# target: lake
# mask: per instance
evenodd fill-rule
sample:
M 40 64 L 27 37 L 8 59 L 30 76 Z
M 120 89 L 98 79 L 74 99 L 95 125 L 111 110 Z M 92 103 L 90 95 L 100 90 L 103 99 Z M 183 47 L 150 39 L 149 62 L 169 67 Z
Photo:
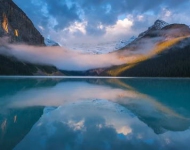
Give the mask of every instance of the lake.
M 190 149 L 190 79 L 144 78 L 58 78 L 35 77 L 37 78 L 12 77 L 8 78 L 2 77 L 0 81 L 0 150 L 53 150 L 123 150 L 136 150 L 140 149 L 145 150 L 185 150 Z

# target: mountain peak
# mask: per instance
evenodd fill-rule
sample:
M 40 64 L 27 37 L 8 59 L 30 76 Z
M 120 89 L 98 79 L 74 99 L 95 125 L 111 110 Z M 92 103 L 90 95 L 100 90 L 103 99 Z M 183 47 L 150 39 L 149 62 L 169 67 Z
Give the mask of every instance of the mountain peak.
M 154 24 L 157 23 L 166 23 L 167 24 L 165 21 L 158 19 L 154 22 Z
M 147 31 L 140 33 L 142 34 L 139 34 L 138 38 L 139 36 L 139 38 L 144 36 L 146 34 L 153 30 L 160 30 L 165 27 L 169 25 L 168 23 L 162 20 L 159 20 L 159 19 L 155 21 L 153 25 L 148 28 L 148 30 L 145 30 Z
M 159 30 L 160 29 L 164 28 L 165 26 L 170 25 L 168 23 L 162 20 L 159 20 L 159 19 L 155 21 L 153 26 L 150 28 L 154 28 L 153 27 Z

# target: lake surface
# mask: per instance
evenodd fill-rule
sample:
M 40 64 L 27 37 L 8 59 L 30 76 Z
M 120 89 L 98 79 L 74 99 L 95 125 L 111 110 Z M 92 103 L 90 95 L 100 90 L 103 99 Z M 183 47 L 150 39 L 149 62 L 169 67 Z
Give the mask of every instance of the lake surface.
M 190 79 L 175 79 L 131 78 L 77 78 L 0 78 L 0 150 L 53 150 L 113 150 L 139 150 L 190 150 Z

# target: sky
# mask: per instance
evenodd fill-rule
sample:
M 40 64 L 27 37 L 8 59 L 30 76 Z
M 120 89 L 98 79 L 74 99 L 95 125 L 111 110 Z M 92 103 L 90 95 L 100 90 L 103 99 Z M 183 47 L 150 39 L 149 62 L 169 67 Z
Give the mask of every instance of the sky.
M 56 41 L 62 45 L 68 44 L 87 43 L 97 43 L 114 41 L 121 40 L 125 40 L 133 36 L 138 36 L 138 34 L 146 30 L 150 26 L 158 19 L 164 20 L 169 23 L 182 23 L 190 25 L 189 15 L 190 11 L 189 7 L 190 5 L 190 0 L 29 0 L 25 1 L 21 0 L 13 0 L 28 16 L 33 22 L 36 27 L 41 33 L 44 37 L 48 37 Z

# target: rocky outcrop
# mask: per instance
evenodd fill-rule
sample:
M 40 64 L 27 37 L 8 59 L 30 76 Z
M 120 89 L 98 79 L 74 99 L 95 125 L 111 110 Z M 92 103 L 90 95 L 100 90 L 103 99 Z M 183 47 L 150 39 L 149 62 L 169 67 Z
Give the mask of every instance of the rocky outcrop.
M 31 21 L 21 9 L 11 0 L 0 0 L 0 37 L 7 36 L 9 37 L 9 42 L 12 43 L 25 43 L 31 45 L 36 45 L 41 46 L 45 45 L 44 43 L 44 39 L 43 37 L 35 27 Z

